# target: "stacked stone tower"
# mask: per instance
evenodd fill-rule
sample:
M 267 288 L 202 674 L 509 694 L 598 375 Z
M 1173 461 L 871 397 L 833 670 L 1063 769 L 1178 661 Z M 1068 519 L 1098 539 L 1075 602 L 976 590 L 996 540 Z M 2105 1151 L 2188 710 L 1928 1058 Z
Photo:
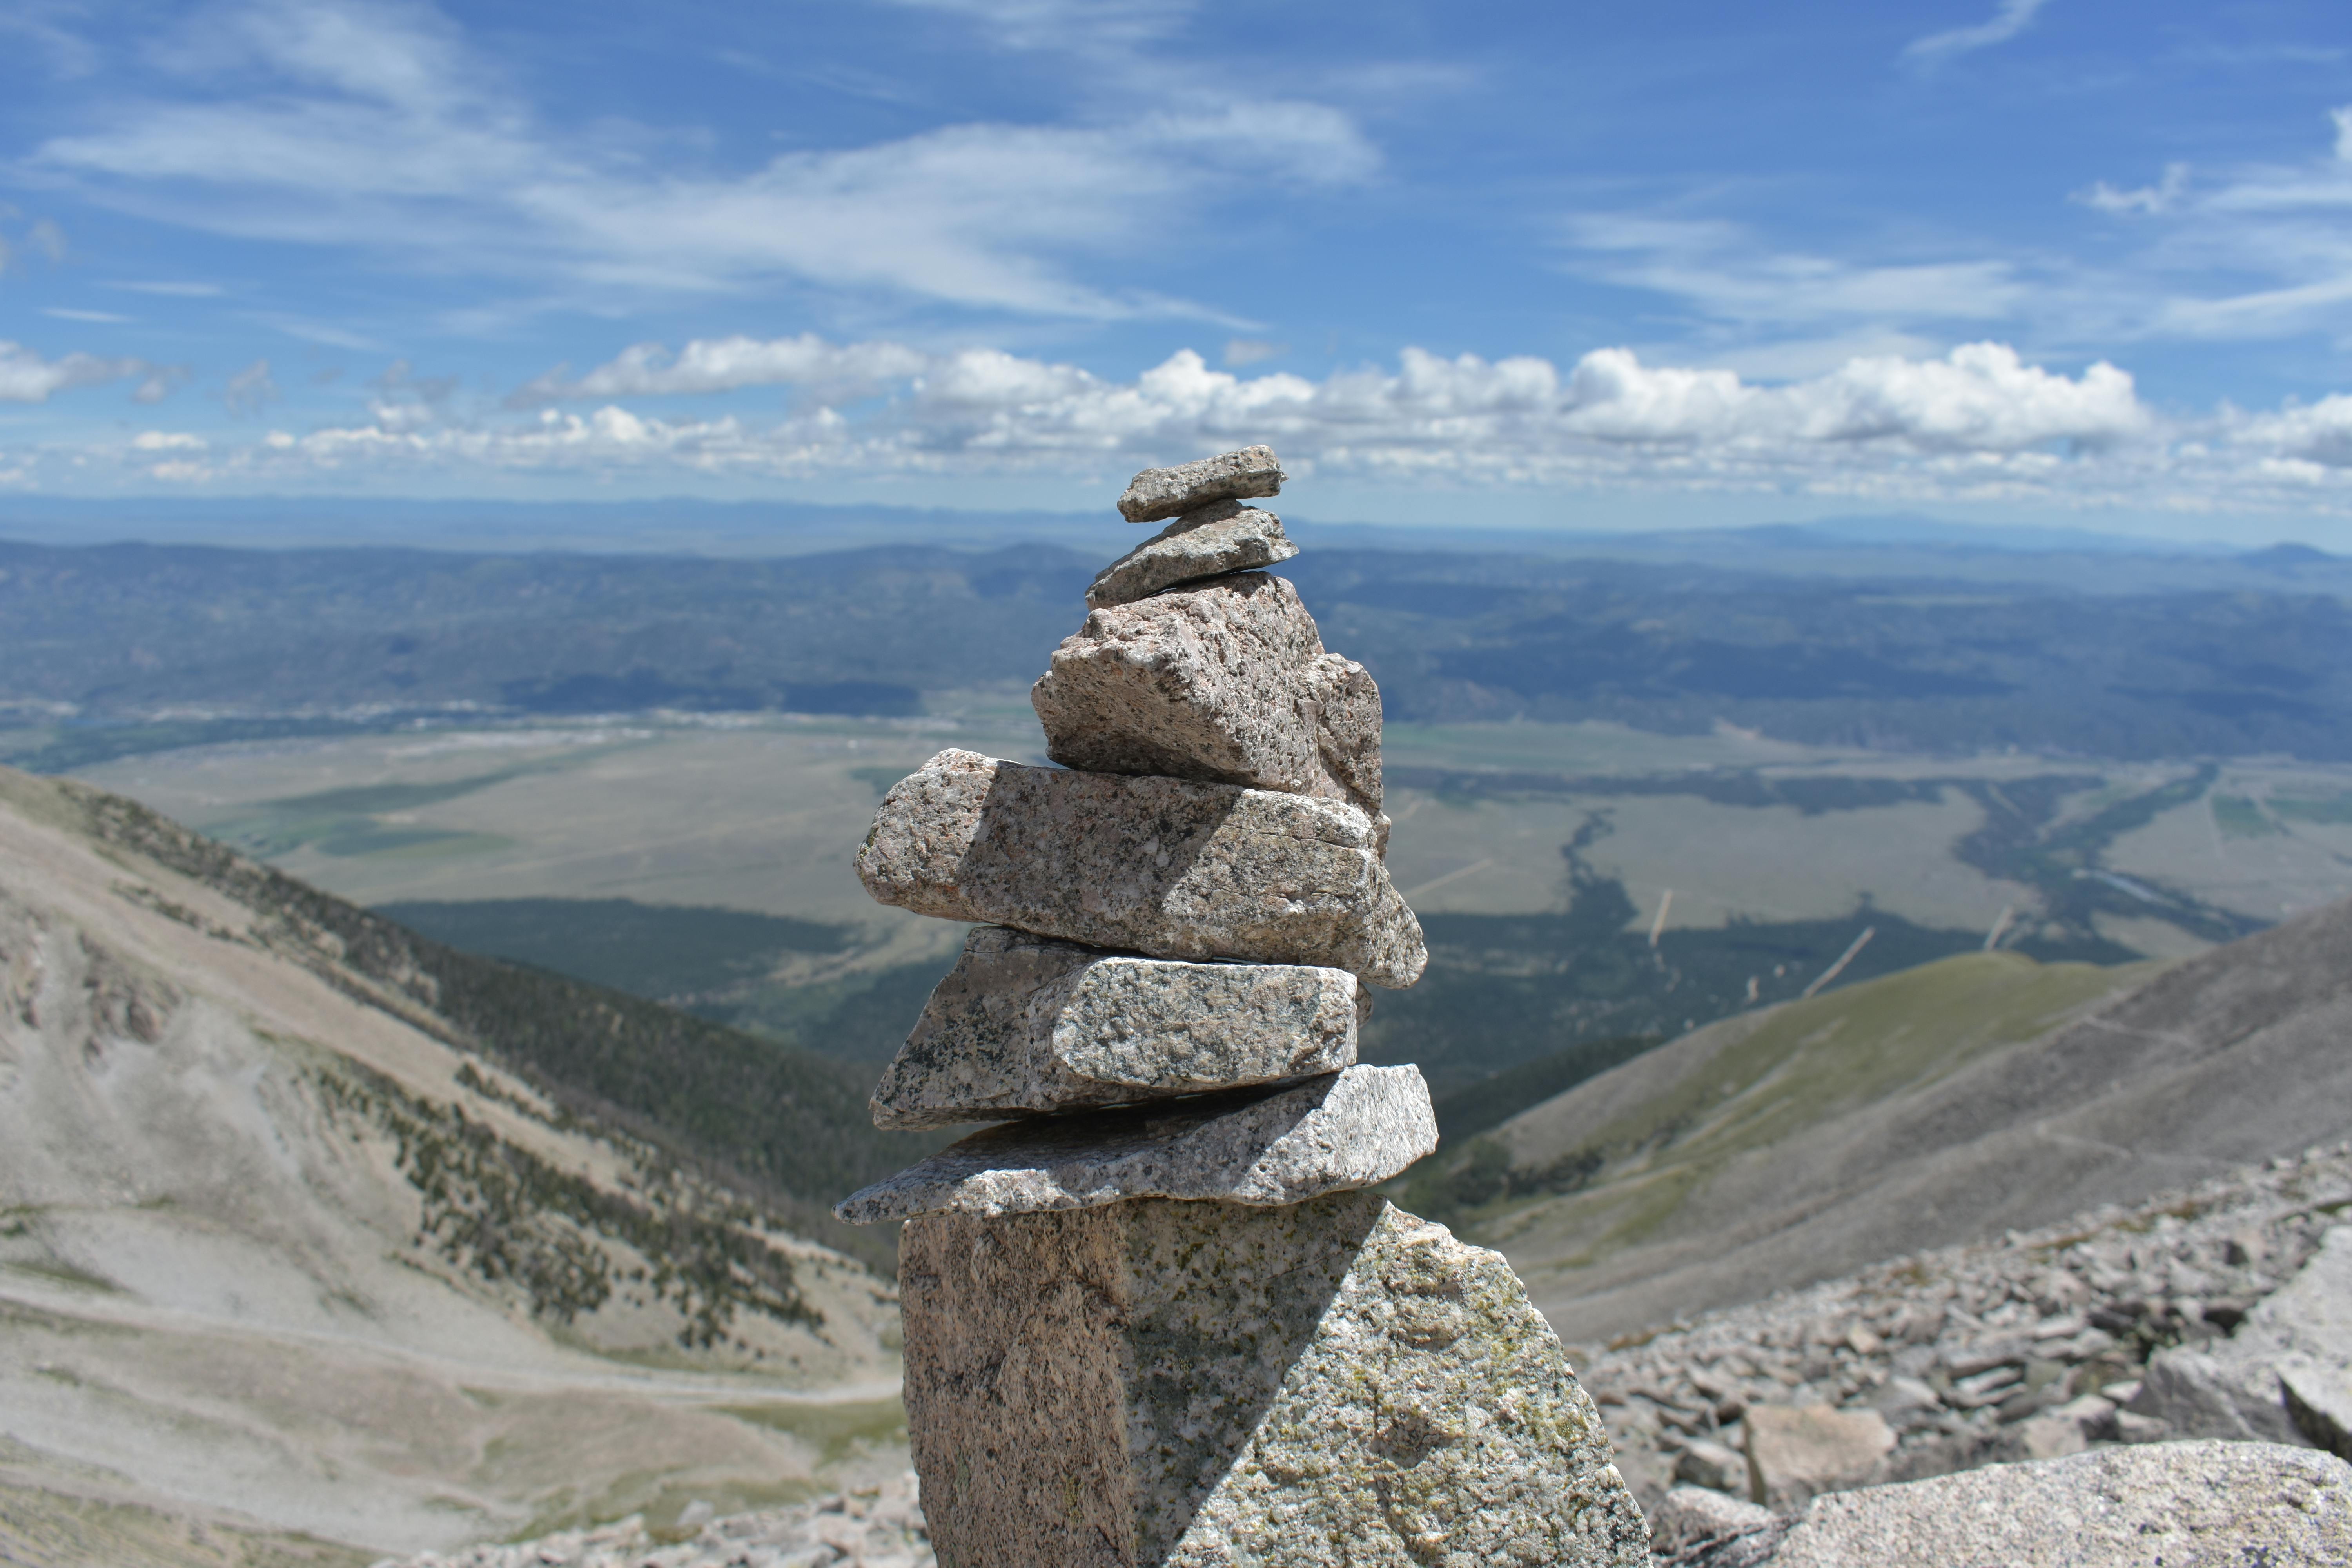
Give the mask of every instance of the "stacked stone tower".
M 1130 522 L 1173 521 L 1096 577 L 1084 627 L 1059 647 L 1033 694 L 1056 769 L 944 751 L 887 794 L 857 864 L 878 901 L 978 925 L 872 1099 L 877 1127 L 1000 1122 L 847 1199 L 836 1211 L 852 1224 L 900 1220 L 907 1403 L 925 1511 L 944 1568 L 1375 1564 L 1491 1568 L 1648 1562 L 1647 1535 L 1591 1405 L 1506 1262 L 1365 1192 L 1435 1148 L 1430 1095 L 1416 1068 L 1356 1061 L 1367 986 L 1408 987 L 1427 962 L 1418 923 L 1385 874 L 1378 689 L 1360 665 L 1327 652 L 1290 584 L 1262 570 L 1297 553 L 1274 514 L 1241 502 L 1276 494 L 1285 477 L 1265 446 L 1137 476 L 1118 505 Z

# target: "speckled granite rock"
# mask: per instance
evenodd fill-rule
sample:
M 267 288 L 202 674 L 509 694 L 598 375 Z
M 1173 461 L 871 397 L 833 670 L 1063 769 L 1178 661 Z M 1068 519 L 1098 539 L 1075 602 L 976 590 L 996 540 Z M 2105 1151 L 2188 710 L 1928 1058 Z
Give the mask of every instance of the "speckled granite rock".
M 1188 511 L 1098 574 L 1085 595 L 1090 609 L 1133 602 L 1181 583 L 1275 564 L 1298 554 L 1298 546 L 1286 536 L 1277 515 L 1234 500 L 1223 500 Z
M 1208 1201 L 1244 1205 L 1279 1205 L 1384 1181 L 1435 1149 L 1437 1133 L 1427 1089 L 1416 1068 L 1360 1066 L 1291 1087 L 1273 1086 L 1111 1110 L 1032 1118 L 979 1132 L 843 1201 L 835 1213 L 848 1224 L 867 1224 L 949 1212 L 990 1215 L 1096 1206 L 1139 1196 Z
M 1172 518 L 1218 500 L 1263 498 L 1276 495 L 1286 477 L 1271 447 L 1261 445 L 1165 468 L 1147 469 L 1136 475 L 1118 503 L 1121 515 L 1131 522 L 1150 522 Z
M 969 933 L 961 959 L 936 988 L 908 1040 L 884 1073 L 871 1102 L 874 1123 L 884 1129 L 919 1128 L 1184 1095 L 1335 1072 L 1355 1062 L 1359 1017 L 1369 998 L 1353 975 L 1330 967 L 1188 963 L 1116 954 L 996 926 L 982 926 Z
M 1361 1193 L 1272 1210 L 1154 1201 L 1008 1219 L 925 1216 L 903 1232 L 901 1277 L 908 1353 L 905 1393 L 926 1514 L 941 1563 L 961 1565 L 1320 1568 L 1553 1568 L 1647 1563 L 1647 1528 L 1611 1463 L 1602 1426 L 1552 1335 L 1502 1259 Z
M 1999 1465 L 1955 1475 L 1814 1499 L 1765 1561 L 1773 1568 L 1885 1568 L 1891 1564 L 2001 1564 L 2005 1568 L 2240 1568 L 2254 1563 L 2313 1565 L 2352 1563 L 2352 1467 L 2329 1456 L 2267 1444 L 2206 1441 L 2105 1448 L 2042 1462 Z
M 1381 811 L 1379 692 L 1359 666 L 1327 658 L 1315 624 L 1288 582 L 1260 573 L 1244 573 L 1089 614 L 1081 630 L 1062 643 L 1031 694 L 1054 761 L 1069 767 L 1105 773 L 1166 775 L 1350 800 L 1372 816 Z M 1344 781 L 1325 762 L 1327 752 L 1344 753 Z M 1328 705 L 1339 728 L 1330 733 L 1323 713 Z
M 1161 777 L 1114 775 L 1026 766 L 950 749 L 887 793 L 857 861 L 858 876 L 877 901 L 946 919 L 1005 924 L 1065 940 L 1167 957 L 1339 966 L 1374 984 L 1402 989 L 1417 980 L 1427 960 L 1418 922 L 1390 883 L 1377 851 L 1374 825 L 1361 811 L 1339 801 Z

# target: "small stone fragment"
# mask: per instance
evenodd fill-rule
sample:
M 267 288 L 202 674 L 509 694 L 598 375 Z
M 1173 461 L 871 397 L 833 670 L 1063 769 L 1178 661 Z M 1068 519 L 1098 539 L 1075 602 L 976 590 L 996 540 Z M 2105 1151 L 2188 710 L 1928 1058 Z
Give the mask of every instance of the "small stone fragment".
M 1325 1194 L 1371 1185 L 1399 1173 L 1436 1148 L 1437 1132 L 1427 1089 L 1416 1068 L 1358 1066 L 1298 1085 L 1265 1087 L 1102 1110 L 1032 1118 L 979 1132 L 845 1200 L 834 1212 L 846 1223 L 863 1225 L 939 1212 L 993 1215 L 1097 1206 L 1133 1198 L 1161 1197 L 1257 1206 L 1293 1205 Z
M 937 986 L 911 1036 L 882 1077 L 870 1105 L 877 1128 L 913 1129 L 1185 1095 L 1339 1071 L 1355 1062 L 1361 990 L 1353 974 L 1329 967 L 1189 963 L 1112 954 L 1002 927 L 982 926 L 970 932 L 960 963 Z
M 1121 515 L 1130 522 L 1149 522 L 1172 518 L 1215 501 L 1275 497 L 1286 477 L 1270 447 L 1259 445 L 1219 456 L 1162 468 L 1148 469 L 1136 475 L 1118 503 Z
M 1790 1511 L 1815 1495 L 1867 1482 L 1881 1460 L 1896 1447 L 1897 1437 L 1876 1409 L 1844 1409 L 1818 1405 L 1802 1406 L 1761 1405 L 1749 1409 L 1745 1418 L 1751 1500 L 1780 1512 Z
M 1298 554 L 1298 546 L 1285 535 L 1278 516 L 1230 500 L 1192 510 L 1099 573 L 1086 594 L 1087 606 L 1097 609 L 1132 602 L 1181 583 L 1276 564 Z
M 1360 809 L 1339 801 L 1155 776 L 1125 776 L 1027 766 L 950 749 L 887 793 L 857 861 L 858 875 L 876 900 L 939 918 L 1005 924 L 1064 940 L 1162 957 L 1339 966 L 1374 984 L 1401 989 L 1414 983 L 1427 962 L 1420 928 L 1381 866 L 1373 824 Z
M 1251 572 L 1089 614 L 1080 631 L 1062 643 L 1031 694 L 1055 762 L 1094 772 L 1181 777 L 1349 800 L 1373 816 L 1381 810 L 1378 689 L 1361 667 L 1325 653 L 1312 618 L 1287 581 Z
M 1748 1465 L 1745 1456 L 1721 1443 L 1698 1438 L 1689 1443 L 1676 1462 L 1675 1472 L 1675 1479 L 1718 1492 L 1748 1492 Z
M 1790 1523 L 1768 1510 L 1719 1491 L 1695 1485 L 1675 1487 L 1647 1511 L 1652 1531 L 1652 1556 L 1676 1564 L 1697 1563 L 1708 1568 L 1744 1568 L 1769 1561 L 1772 1548 Z
M 2352 1460 L 2352 1369 L 2298 1355 L 2288 1357 L 2277 1369 L 2285 1405 L 2295 1428 L 2308 1442 L 2344 1459 Z
M 925 1512 L 941 1563 L 1051 1568 L 1429 1564 L 1443 1568 L 1648 1568 L 1648 1531 L 1612 1462 L 1605 1431 L 1551 1333 L 1501 1258 L 1357 1192 L 1272 1210 L 1155 1201 L 998 1219 L 930 1215 L 903 1231 L 900 1277 L 908 1347 L 905 1395 Z

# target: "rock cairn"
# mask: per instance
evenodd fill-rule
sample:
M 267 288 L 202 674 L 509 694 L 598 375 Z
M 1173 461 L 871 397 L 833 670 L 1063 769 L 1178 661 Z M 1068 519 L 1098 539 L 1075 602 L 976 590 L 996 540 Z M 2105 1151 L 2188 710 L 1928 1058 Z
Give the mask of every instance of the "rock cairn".
M 1093 580 L 1084 626 L 1062 644 L 1032 694 L 1056 769 L 944 751 L 885 796 L 857 867 L 876 900 L 976 926 L 871 1101 L 881 1128 L 998 1122 L 841 1204 L 850 1224 L 899 1220 L 908 1429 L 932 1542 L 945 1568 L 1350 1563 L 1487 1567 L 1644 1563 L 1648 1531 L 1611 1458 L 1603 1423 L 1507 1264 L 1366 1192 L 1435 1148 L 1435 1120 L 1418 1069 L 1356 1060 L 1368 986 L 1408 987 L 1427 962 L 1419 925 L 1385 873 L 1378 689 L 1360 665 L 1328 651 L 1290 584 L 1262 570 L 1297 553 L 1274 513 L 1242 503 L 1276 494 L 1285 477 L 1271 449 L 1260 447 L 1138 475 L 1118 504 L 1126 520 L 1168 525 Z

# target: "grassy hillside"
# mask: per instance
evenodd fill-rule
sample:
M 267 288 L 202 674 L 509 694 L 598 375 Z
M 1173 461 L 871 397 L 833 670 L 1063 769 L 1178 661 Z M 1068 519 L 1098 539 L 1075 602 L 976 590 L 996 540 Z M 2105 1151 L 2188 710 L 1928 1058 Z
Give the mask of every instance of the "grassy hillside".
M 2018 952 L 1972 953 L 1724 1020 L 1616 1066 L 1437 1156 L 1402 1180 L 1401 1200 L 1506 1251 L 1554 1324 L 1586 1339 L 1805 1284 L 1912 1247 L 1963 1242 L 2107 1202 L 2124 1202 L 2238 1164 L 2342 1139 L 2352 1126 L 2352 1060 L 2342 1048 L 2352 1022 L 2352 901 L 2296 916 L 2277 927 L 2185 960 L 2109 968 L 2036 962 Z
M 1689 1036 L 1622 1075 L 1607 1095 L 1525 1104 L 1496 1131 L 1434 1156 L 1408 1178 L 1407 1206 L 1450 1222 L 1497 1221 L 1529 1197 L 1553 1197 L 1552 1222 L 1590 1235 L 1585 1251 L 1558 1260 L 1572 1266 L 1643 1239 L 1736 1157 L 1803 1134 L 1813 1125 L 1902 1090 L 1929 1084 L 1984 1053 L 2045 1035 L 2085 1006 L 2142 979 L 2150 966 L 2100 967 L 2084 963 L 2042 964 L 2021 954 L 1975 952 L 1948 957 L 1806 999 L 1728 1018 Z

